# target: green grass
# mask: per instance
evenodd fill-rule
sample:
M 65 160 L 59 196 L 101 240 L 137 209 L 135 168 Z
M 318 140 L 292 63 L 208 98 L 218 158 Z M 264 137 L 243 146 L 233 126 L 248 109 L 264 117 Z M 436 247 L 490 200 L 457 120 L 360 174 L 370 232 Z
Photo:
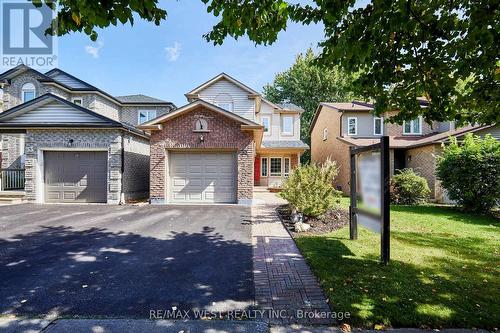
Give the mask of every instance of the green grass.
M 350 241 L 348 227 L 326 235 L 297 237 L 296 242 L 320 281 L 334 311 L 351 312 L 350 324 L 359 327 L 371 327 L 376 324 L 397 327 L 465 327 L 498 328 L 500 324 L 500 224 L 494 218 L 464 214 L 450 208 L 431 206 L 410 207 L 406 206 L 391 207 L 391 264 L 386 267 L 379 264 L 380 246 L 380 236 L 360 227 L 358 240 Z M 341 206 L 348 206 L 348 199 L 342 198 Z

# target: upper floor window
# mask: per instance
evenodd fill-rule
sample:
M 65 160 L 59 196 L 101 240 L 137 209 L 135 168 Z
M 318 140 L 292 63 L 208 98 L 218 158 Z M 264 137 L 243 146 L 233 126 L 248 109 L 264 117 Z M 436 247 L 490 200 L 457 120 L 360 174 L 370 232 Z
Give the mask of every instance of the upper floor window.
M 73 103 L 81 106 L 83 105 L 82 98 L 73 98 L 72 101 Z
M 374 117 L 373 122 L 373 134 L 376 135 L 383 135 L 383 118 L 381 117 Z
M 293 135 L 293 116 L 283 116 L 282 119 L 282 134 L 287 135 Z
M 139 110 L 138 115 L 138 124 L 141 124 L 153 119 L 156 118 L 156 110 Z
M 404 121 L 403 124 L 403 134 L 422 134 L 422 119 L 423 118 L 419 117 L 410 121 Z
M 323 141 L 326 141 L 328 138 L 328 128 L 324 128 L 323 131 Z
M 271 118 L 268 116 L 262 116 L 261 119 L 261 123 L 264 128 L 264 134 L 270 134 L 271 128 L 270 129 L 271 123 Z
M 22 102 L 24 103 L 29 101 L 35 99 L 36 95 L 36 90 L 34 84 L 30 83 L 27 83 L 22 86 Z
M 227 111 L 233 111 L 233 103 L 231 102 L 216 102 L 215 105 Z
M 348 117 L 348 135 L 357 135 L 357 118 L 355 117 Z
M 195 123 L 195 131 L 208 131 L 208 123 L 206 119 L 205 119 L 199 118 L 201 119 L 197 119 Z

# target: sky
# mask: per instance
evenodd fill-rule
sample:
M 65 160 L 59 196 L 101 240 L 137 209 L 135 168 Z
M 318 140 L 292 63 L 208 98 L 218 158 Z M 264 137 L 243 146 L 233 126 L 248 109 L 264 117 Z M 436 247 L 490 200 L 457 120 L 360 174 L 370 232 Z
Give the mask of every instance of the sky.
M 230 38 L 221 46 L 216 46 L 205 41 L 202 36 L 217 22 L 217 18 L 206 11 L 206 7 L 200 0 L 178 1 L 160 1 L 160 6 L 168 11 L 168 18 L 159 26 L 137 19 L 133 27 L 121 25 L 100 30 L 98 40 L 94 43 L 84 34 L 71 34 L 58 39 L 58 67 L 73 75 L 115 96 L 140 93 L 173 102 L 178 106 L 186 104 L 185 93 L 222 72 L 227 73 L 258 91 L 266 84 L 272 82 L 276 73 L 284 71 L 292 65 L 297 54 L 303 52 L 309 47 L 317 48 L 317 43 L 323 39 L 323 27 L 319 25 L 304 26 L 290 23 L 286 31 L 280 33 L 278 41 L 270 46 L 256 46 L 245 37 L 236 41 Z

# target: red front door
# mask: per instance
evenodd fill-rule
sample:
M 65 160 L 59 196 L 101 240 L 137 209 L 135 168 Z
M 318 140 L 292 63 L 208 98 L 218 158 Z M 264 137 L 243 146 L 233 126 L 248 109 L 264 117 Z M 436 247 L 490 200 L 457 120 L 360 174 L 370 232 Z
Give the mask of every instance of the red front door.
M 260 157 L 258 156 L 255 157 L 254 168 L 254 183 L 257 184 L 260 182 Z

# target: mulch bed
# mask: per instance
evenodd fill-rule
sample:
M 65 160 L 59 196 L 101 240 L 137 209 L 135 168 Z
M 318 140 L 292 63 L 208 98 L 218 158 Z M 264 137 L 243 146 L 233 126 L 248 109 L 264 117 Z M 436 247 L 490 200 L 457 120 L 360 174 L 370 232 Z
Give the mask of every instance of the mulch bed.
M 328 233 L 342 228 L 349 224 L 349 215 L 348 211 L 340 208 L 336 208 L 328 211 L 323 215 L 315 218 L 310 218 L 304 217 L 304 222 L 311 225 L 311 228 L 306 232 L 295 232 L 293 223 L 291 223 L 291 206 L 287 204 L 277 207 L 277 212 L 282 222 L 292 235 L 294 237 L 305 235 L 315 235 Z

